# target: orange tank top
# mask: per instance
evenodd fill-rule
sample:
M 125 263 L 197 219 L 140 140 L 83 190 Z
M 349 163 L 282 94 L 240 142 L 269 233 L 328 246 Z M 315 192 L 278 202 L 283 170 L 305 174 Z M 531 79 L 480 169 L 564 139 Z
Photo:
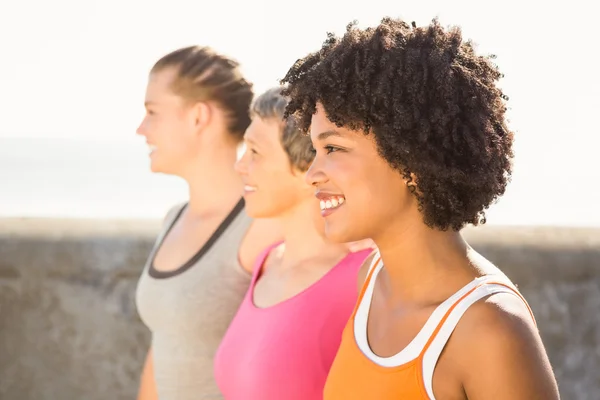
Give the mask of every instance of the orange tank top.
M 370 350 L 367 338 L 367 321 L 376 277 L 383 266 L 378 253 L 374 259 L 360 294 L 354 311 L 343 332 L 341 344 L 329 374 L 324 391 L 324 400 L 361 400 L 372 399 L 435 400 L 432 388 L 432 377 L 438 359 L 450 336 L 465 311 L 478 300 L 496 293 L 508 293 L 515 294 L 527 304 L 514 286 L 499 276 L 485 276 L 475 279 L 437 307 L 415 338 L 400 352 L 390 357 L 379 357 Z

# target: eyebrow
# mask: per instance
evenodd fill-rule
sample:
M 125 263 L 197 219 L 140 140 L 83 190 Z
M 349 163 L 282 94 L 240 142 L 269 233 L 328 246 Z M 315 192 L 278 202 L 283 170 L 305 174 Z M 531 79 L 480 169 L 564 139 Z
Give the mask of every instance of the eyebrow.
M 153 105 L 157 104 L 156 103 L 151 101 L 145 101 L 144 104 L 145 107 Z
M 244 141 L 249 144 L 254 146 L 259 147 L 257 142 L 251 137 L 244 135 Z
M 324 140 L 332 136 L 336 136 L 341 137 L 342 135 L 337 131 L 333 130 L 330 130 L 319 133 L 317 136 L 317 140 Z

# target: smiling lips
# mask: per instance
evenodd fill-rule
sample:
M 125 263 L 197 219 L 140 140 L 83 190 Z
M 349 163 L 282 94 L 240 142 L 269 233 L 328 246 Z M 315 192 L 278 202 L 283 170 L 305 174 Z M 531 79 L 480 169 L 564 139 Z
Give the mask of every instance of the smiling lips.
M 320 201 L 321 216 L 325 217 L 329 215 L 341 207 L 345 202 L 345 197 L 340 195 L 334 195 L 321 193 L 317 193 L 316 196 Z
M 321 193 L 317 192 L 316 196 L 320 201 L 321 216 L 325 217 L 329 215 L 341 207 L 345 202 L 345 197 L 341 195 L 336 195 Z M 244 184 L 244 194 L 249 194 L 254 192 L 258 189 L 252 185 Z
M 244 184 L 244 192 L 245 194 L 255 192 L 257 190 L 256 187 L 251 186 L 246 184 L 245 186 Z

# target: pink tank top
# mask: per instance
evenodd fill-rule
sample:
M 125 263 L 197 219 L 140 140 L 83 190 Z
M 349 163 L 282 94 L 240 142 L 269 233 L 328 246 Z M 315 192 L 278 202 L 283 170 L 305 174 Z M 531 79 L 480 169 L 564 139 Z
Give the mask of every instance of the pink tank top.
M 297 295 L 268 308 L 258 308 L 253 305 L 252 296 L 257 278 L 267 256 L 277 244 L 266 249 L 257 259 L 250 287 L 215 356 L 215 379 L 225 399 L 230 400 L 322 400 L 326 378 L 340 344 L 343 330 L 357 301 L 357 274 L 362 263 L 372 250 L 368 249 L 354 253 L 350 253 L 318 281 Z

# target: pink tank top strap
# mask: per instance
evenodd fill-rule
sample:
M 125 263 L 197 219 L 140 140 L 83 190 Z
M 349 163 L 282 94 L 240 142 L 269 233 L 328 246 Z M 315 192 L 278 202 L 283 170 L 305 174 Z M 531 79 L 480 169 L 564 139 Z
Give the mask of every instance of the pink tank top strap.
M 265 262 L 269 255 L 272 250 L 277 247 L 283 243 L 283 241 L 278 241 L 266 247 L 258 256 L 254 264 L 253 269 L 250 287 L 253 288 L 261 272 Z

